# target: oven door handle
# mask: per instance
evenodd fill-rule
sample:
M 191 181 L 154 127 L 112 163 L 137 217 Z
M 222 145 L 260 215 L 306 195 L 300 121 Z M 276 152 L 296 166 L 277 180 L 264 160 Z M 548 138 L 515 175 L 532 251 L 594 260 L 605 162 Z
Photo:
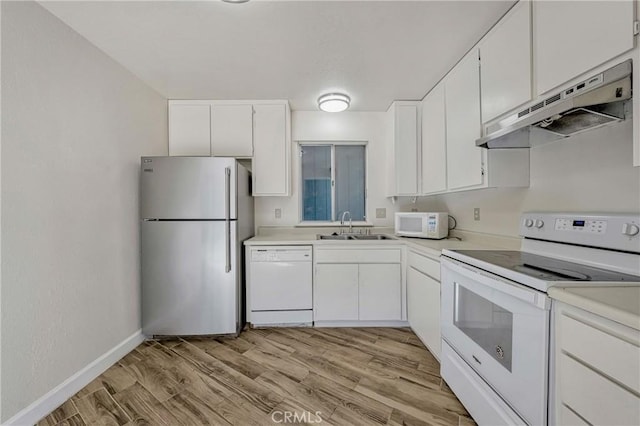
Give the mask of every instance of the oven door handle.
M 442 256 L 441 259 L 441 265 L 443 269 L 445 268 L 458 273 L 472 280 L 477 283 L 521 300 L 544 310 L 550 310 L 550 299 L 545 294 L 501 277 L 471 266 L 453 259 Z

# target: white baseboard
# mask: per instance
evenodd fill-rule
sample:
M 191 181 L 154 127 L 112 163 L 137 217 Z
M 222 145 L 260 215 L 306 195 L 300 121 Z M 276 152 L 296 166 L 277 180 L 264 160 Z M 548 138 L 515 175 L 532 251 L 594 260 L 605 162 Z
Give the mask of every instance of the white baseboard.
M 382 327 L 408 327 L 409 323 L 406 321 L 393 320 L 385 321 L 361 321 L 358 320 L 354 321 L 314 321 L 314 327 Z
M 8 420 L 4 425 L 34 425 L 84 387 L 100 375 L 124 356 L 145 340 L 145 337 L 140 329 L 76 373 Z

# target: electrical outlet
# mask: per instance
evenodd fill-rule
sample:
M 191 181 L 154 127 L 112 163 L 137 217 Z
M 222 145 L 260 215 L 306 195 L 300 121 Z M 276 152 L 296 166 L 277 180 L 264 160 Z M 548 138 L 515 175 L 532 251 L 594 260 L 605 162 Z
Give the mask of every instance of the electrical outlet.
M 282 209 L 280 208 L 276 208 L 275 211 L 275 217 L 276 219 L 280 219 L 282 216 Z
M 378 219 L 382 219 L 386 218 L 386 208 L 376 208 L 376 218 Z
M 474 208 L 474 221 L 480 221 L 480 208 Z

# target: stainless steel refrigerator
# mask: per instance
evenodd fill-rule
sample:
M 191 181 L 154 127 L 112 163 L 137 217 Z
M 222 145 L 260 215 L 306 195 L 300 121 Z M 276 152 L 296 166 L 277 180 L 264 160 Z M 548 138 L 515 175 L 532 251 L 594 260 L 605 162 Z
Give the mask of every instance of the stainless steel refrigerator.
M 250 191 L 250 175 L 247 169 L 232 158 L 196 157 L 142 157 L 141 162 L 141 260 L 142 282 L 142 316 L 143 334 L 150 336 L 238 334 L 244 324 L 244 275 L 242 242 L 253 235 L 253 201 Z

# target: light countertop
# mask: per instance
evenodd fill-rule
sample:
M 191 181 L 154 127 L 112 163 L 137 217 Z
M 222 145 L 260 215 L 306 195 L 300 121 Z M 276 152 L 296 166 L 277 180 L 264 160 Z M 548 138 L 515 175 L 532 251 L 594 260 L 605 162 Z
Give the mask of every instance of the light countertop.
M 552 298 L 570 305 L 574 306 L 635 329 L 640 331 L 640 285 L 633 286 L 625 285 L 611 285 L 580 287 L 566 287 L 568 288 L 554 287 L 550 288 L 548 292 Z
M 400 237 L 393 236 L 392 229 L 372 230 L 372 234 L 385 234 L 394 238 L 389 240 L 348 241 L 334 240 L 317 240 L 317 234 L 331 234 L 334 230 L 328 230 L 289 228 L 276 230 L 270 229 L 244 242 L 248 246 L 289 245 L 340 246 L 363 246 L 404 245 L 411 249 L 419 251 L 423 254 L 435 258 L 439 257 L 443 249 L 511 249 L 516 250 L 520 248 L 520 238 L 497 236 L 489 234 L 474 233 L 462 231 L 455 231 L 451 233 L 452 238 L 440 240 L 434 240 Z

